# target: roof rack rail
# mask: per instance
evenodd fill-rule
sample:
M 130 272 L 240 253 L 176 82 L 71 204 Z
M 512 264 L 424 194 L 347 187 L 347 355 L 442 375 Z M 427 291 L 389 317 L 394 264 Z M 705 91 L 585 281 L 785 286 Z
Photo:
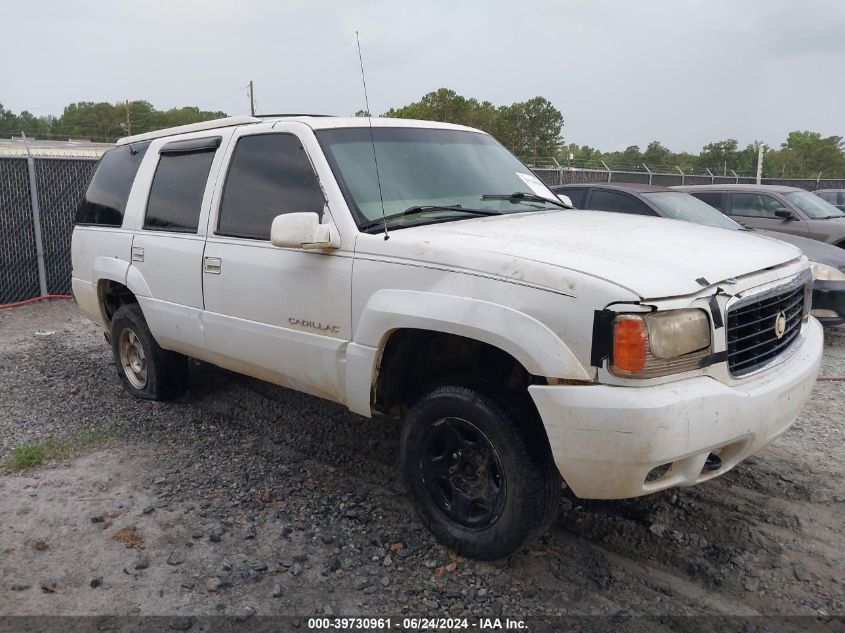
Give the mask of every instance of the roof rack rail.
M 261 118 L 246 115 L 228 117 L 168 128 L 121 138 L 116 143 L 118 146 L 167 136 L 198 131 L 209 130 L 240 125 L 251 124 L 260 122 Z
M 303 113 L 280 113 L 276 114 L 257 114 L 253 116 L 260 118 L 276 118 L 299 117 L 332 117 L 336 115 L 325 114 Z

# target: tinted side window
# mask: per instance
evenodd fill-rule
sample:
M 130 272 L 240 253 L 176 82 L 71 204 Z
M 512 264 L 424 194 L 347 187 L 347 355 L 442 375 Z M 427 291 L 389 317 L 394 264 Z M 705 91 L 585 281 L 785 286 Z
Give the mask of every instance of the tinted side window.
M 152 183 L 148 201 L 144 225 L 146 229 L 196 233 L 207 178 L 214 155 L 214 151 L 198 151 L 190 153 L 162 154 Z
M 278 133 L 242 137 L 238 142 L 233 155 L 222 198 L 217 230 L 217 234 L 269 240 L 272 221 L 277 215 L 294 212 L 315 212 L 322 217 L 324 198 L 308 158 L 298 138 L 292 134 Z
M 558 188 L 554 189 L 555 193 L 562 194 L 568 196 L 576 208 L 581 209 L 585 208 L 586 197 L 588 190 L 588 188 Z
M 837 192 L 814 192 L 819 196 L 826 201 L 832 204 L 837 204 Z
M 150 143 L 150 141 L 112 148 L 103 155 L 84 197 L 77 209 L 76 224 L 86 224 L 112 226 L 121 226 L 130 191 L 140 164 Z
M 688 192 L 693 196 L 706 203 L 716 209 L 722 212 L 722 206 L 723 194 L 720 192 Z
M 780 201 L 769 195 L 753 193 L 731 193 L 731 214 L 735 215 L 751 217 L 776 218 L 774 211 L 784 206 Z
M 630 194 L 600 189 L 594 189 L 590 199 L 589 208 L 595 210 L 599 210 L 646 215 L 657 215 L 651 210 L 645 204 Z

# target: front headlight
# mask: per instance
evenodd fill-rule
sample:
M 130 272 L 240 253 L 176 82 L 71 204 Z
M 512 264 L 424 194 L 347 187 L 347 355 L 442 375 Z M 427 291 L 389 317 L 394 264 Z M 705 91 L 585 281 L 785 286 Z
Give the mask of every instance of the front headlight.
M 845 273 L 835 267 L 820 263 L 811 261 L 810 264 L 813 280 L 838 281 L 845 281 Z
M 702 359 L 709 354 L 711 346 L 710 321 L 707 313 L 699 309 L 682 309 L 642 314 L 623 314 L 616 317 L 613 329 L 613 343 L 610 369 L 615 375 L 627 377 L 649 378 L 687 371 L 698 368 Z

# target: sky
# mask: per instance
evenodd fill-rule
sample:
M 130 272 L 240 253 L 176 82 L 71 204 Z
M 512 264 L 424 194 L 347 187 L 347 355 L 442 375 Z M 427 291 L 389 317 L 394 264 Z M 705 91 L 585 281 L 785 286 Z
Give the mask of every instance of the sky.
M 0 103 L 15 113 L 25 109 L 37 115 L 58 114 L 68 102 L 146 100 L 159 109 L 188 105 L 235 114 L 249 113 L 246 84 L 253 79 L 259 113 L 307 112 L 349 115 L 365 107 L 354 31 L 360 32 L 371 110 L 377 114 L 404 105 L 441 86 L 500 106 L 542 95 L 564 113 L 563 139 L 610 151 L 658 140 L 673 150 L 698 152 L 707 142 L 734 137 L 742 146 L 759 139 L 776 148 L 791 130 L 814 130 L 825 136 L 845 134 L 845 3 L 841 0 L 653 0 L 388 1 L 256 0 L 0 0 Z

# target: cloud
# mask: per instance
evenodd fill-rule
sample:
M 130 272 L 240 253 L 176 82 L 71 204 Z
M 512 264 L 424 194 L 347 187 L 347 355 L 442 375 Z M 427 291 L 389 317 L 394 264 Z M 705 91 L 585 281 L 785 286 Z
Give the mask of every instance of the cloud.
M 143 1 L 71 0 L 54 4 L 46 17 L 42 3 L 16 3 L 4 8 L 4 36 L 0 44 L 0 71 L 6 108 L 56 114 L 70 101 L 146 99 L 159 108 L 199 104 L 233 113 L 248 112 L 245 84 L 254 79 L 259 111 L 349 114 L 364 108 L 354 31 L 360 31 L 372 110 L 379 113 L 414 100 L 443 85 L 466 95 L 503 104 L 543 95 L 565 114 L 565 139 L 610 150 L 657 139 L 675 150 L 698 151 L 707 141 L 736 137 L 741 145 L 758 138 L 777 146 L 791 129 L 815 129 L 827 135 L 844 133 L 839 112 L 845 93 L 839 70 L 845 62 L 845 3 L 835 0 L 737 2 L 729 0 L 528 0 L 518 3 L 496 0 L 480 3 L 438 0 L 422 3 L 352 0 L 346 2 L 250 0 L 235 3 L 221 0 Z

